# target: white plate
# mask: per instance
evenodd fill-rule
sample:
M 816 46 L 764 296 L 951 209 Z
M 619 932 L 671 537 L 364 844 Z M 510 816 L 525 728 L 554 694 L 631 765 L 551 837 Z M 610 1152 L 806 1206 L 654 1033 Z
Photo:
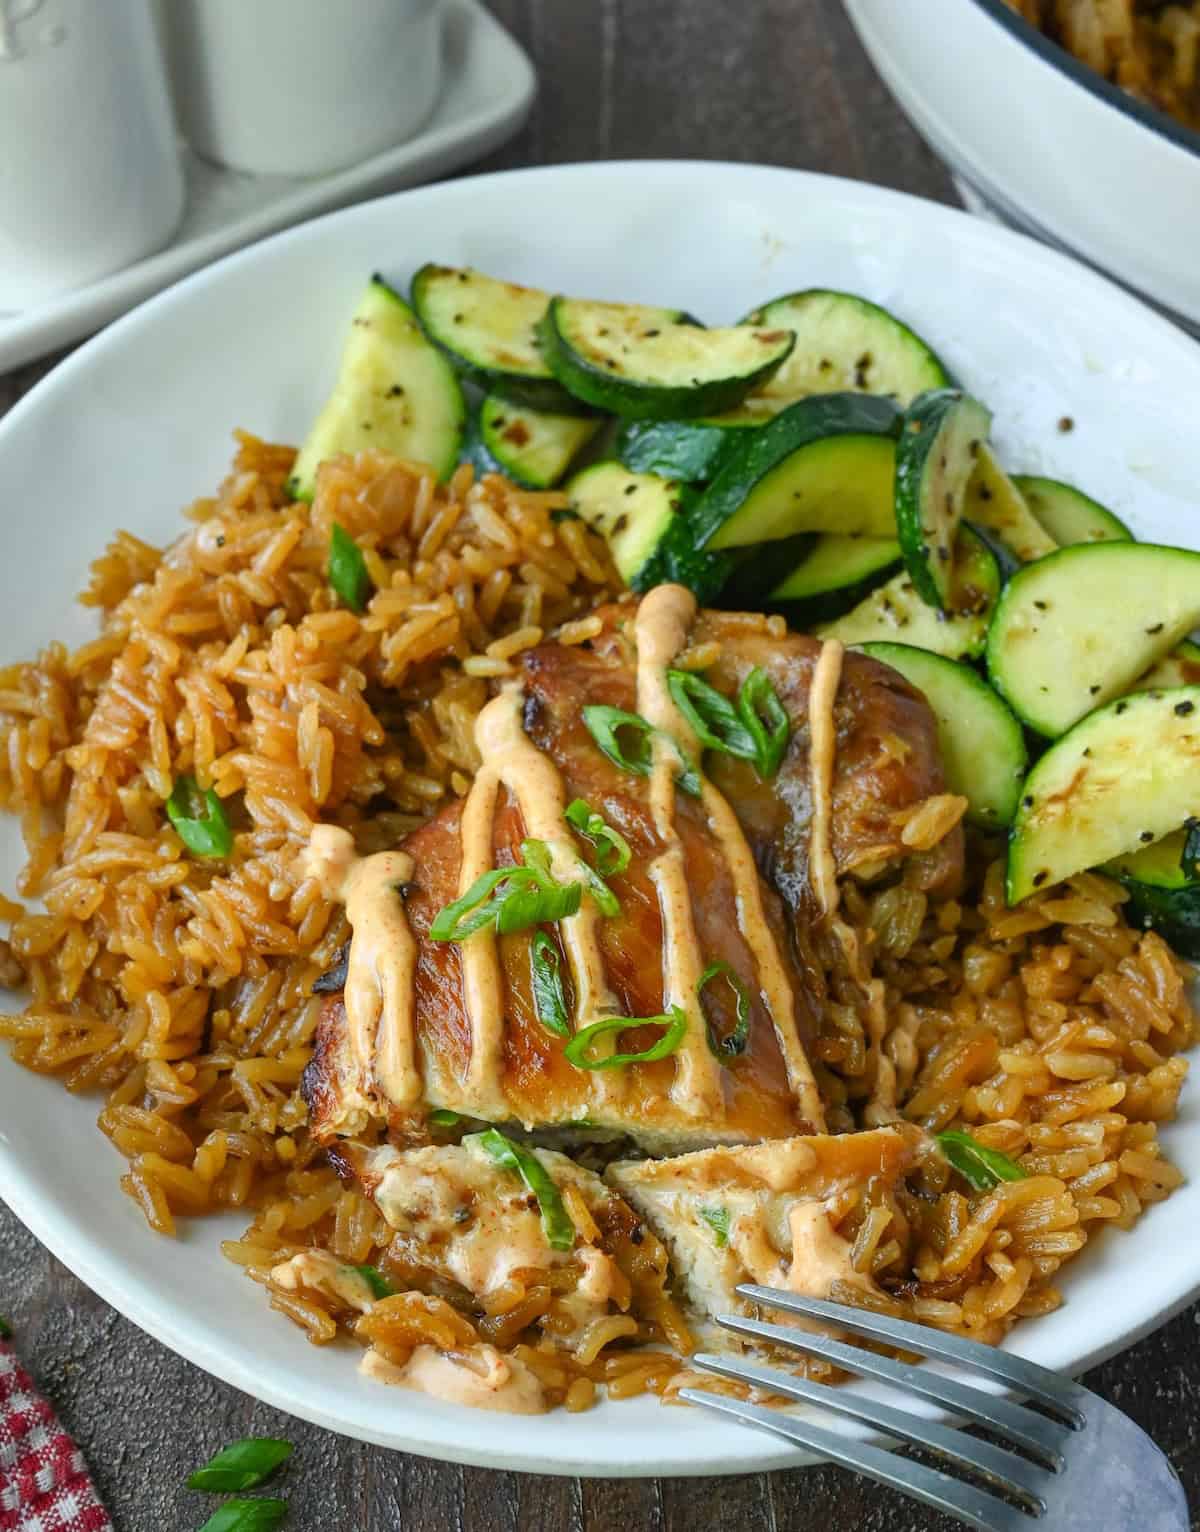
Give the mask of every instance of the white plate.
M 425 259 L 464 263 L 554 289 L 682 306 L 709 321 L 728 320 L 780 292 L 815 284 L 853 289 L 889 306 L 916 325 L 957 373 L 995 409 L 1003 456 L 1017 469 L 1062 475 L 1098 496 L 1143 535 L 1197 542 L 1200 486 L 1194 471 L 1194 402 L 1200 395 L 1200 350 L 1108 282 L 1028 240 L 955 211 L 856 183 L 745 165 L 639 163 L 549 169 L 457 181 L 343 211 L 241 252 L 145 305 L 60 365 L 0 425 L 0 657 L 15 660 L 57 634 L 81 639 L 93 629 L 70 601 L 110 531 L 120 525 L 159 542 L 180 530 L 175 511 L 222 476 L 235 424 L 277 439 L 298 440 L 326 391 L 363 278 L 377 267 L 401 283 Z M 122 1164 L 94 1127 L 95 1108 L 0 1057 L 0 1189 L 17 1214 L 75 1272 L 136 1323 L 204 1368 L 268 1402 L 361 1439 L 470 1463 L 547 1472 L 631 1475 L 762 1470 L 804 1461 L 770 1438 L 646 1399 L 536 1420 L 473 1412 L 359 1379 L 351 1350 L 311 1348 L 218 1253 L 217 1241 L 242 1221 L 191 1223 L 177 1243 L 154 1236 L 116 1183 Z M 1187 1302 L 1200 1282 L 1189 1230 L 1200 1224 L 1200 1122 L 1194 1086 L 1165 1141 L 1194 1180 L 1127 1234 L 1099 1237 L 1067 1278 L 1065 1307 L 1017 1330 L 1015 1349 L 1052 1367 L 1075 1371 L 1135 1340 Z M 14 828 L 5 822 L 0 843 L 0 886 L 11 889 L 20 858 Z
M 314 178 L 247 174 L 212 164 L 184 151 L 188 202 L 182 225 L 167 248 L 97 282 L 22 312 L 0 311 L 0 371 L 10 368 L 90 333 L 187 274 L 242 246 L 301 220 L 366 197 L 439 177 L 502 143 L 521 127 L 533 99 L 536 81 L 532 65 L 519 45 L 477 0 L 448 0 L 445 19 L 444 78 L 438 103 L 431 117 L 411 139 L 346 169 Z

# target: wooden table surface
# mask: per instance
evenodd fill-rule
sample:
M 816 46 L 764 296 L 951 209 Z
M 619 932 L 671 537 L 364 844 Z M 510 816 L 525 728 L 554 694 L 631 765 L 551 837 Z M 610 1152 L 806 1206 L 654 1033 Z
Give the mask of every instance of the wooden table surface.
M 185 1475 L 225 1441 L 249 1433 L 286 1436 L 298 1450 L 280 1485 L 292 1504 L 288 1527 L 306 1532 L 697 1532 L 910 1532 L 951 1526 L 945 1519 L 833 1468 L 714 1480 L 583 1481 L 463 1469 L 345 1440 L 255 1403 L 164 1349 L 94 1296 L 0 1207 L 0 1311 L 13 1319 L 18 1350 L 82 1446 L 121 1532 L 185 1532 L 205 1519 L 198 1498 L 181 1490 Z M 761 0 L 742 6 L 703 0 L 493 0 L 492 9 L 530 51 L 540 75 L 540 95 L 525 131 L 477 169 L 618 157 L 686 157 L 771 162 L 860 178 L 946 201 L 955 200 L 947 175 L 905 122 L 856 42 L 838 0 Z M 1196 1307 L 1086 1380 L 1151 1431 L 1183 1474 L 1191 1503 L 1200 1510 L 1200 1310 Z M 0 413 L 41 376 L 49 361 L 0 379 Z

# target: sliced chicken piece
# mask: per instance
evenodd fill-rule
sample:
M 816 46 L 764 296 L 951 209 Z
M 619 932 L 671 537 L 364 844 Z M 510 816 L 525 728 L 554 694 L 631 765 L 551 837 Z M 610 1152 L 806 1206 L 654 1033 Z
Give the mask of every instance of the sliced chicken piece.
M 577 1068 L 536 1013 L 532 982 L 530 929 L 503 936 L 496 943 L 502 1031 L 493 1068 L 484 1058 L 467 993 L 467 944 L 430 940 L 430 925 L 461 892 L 465 817 L 472 801 L 451 803 L 404 841 L 384 890 L 403 885 L 402 917 L 413 944 L 411 979 L 413 1064 L 400 1091 L 382 1065 L 387 1000 L 371 1026 L 348 1018 L 345 993 L 329 996 L 304 1086 L 314 1133 L 328 1142 L 385 1119 L 397 1141 L 422 1142 L 429 1107 L 446 1108 L 470 1117 L 542 1127 L 588 1123 L 659 1153 L 813 1132 L 823 1127 L 822 1108 L 806 1054 L 825 1003 L 825 978 L 808 934 L 819 914 L 810 889 L 808 860 L 813 806 L 809 752 L 809 693 L 821 644 L 817 639 L 771 633 L 763 618 L 700 612 L 684 642 L 717 655 L 704 674 L 729 696 L 755 665 L 766 671 L 790 719 L 791 739 L 779 772 L 763 781 L 749 764 L 709 751 L 703 765 L 717 799 L 676 790 L 669 827 L 656 812 L 651 779 L 618 766 L 601 751 L 582 714 L 587 703 L 639 712 L 640 678 L 634 638 L 640 608 L 631 600 L 601 610 L 601 632 L 587 645 L 544 644 L 520 656 L 512 724 L 557 776 L 564 804 L 579 797 L 627 840 L 633 856 L 626 870 L 608 880 L 621 910 L 591 925 L 601 977 L 588 1014 L 580 1014 L 570 976 L 566 992 L 575 1031 L 600 1016 L 658 1017 L 667 1009 L 671 938 L 659 875 L 665 861 L 680 857 L 684 934 L 694 947 L 695 973 L 719 963 L 742 982 L 748 1006 L 748 1030 L 743 1051 L 723 1055 L 718 1044 L 736 1030 L 736 989 L 722 982 L 706 986 L 702 1005 L 689 985 L 689 1029 L 679 1052 L 657 1061 L 599 1070 Z M 944 790 L 933 717 L 921 696 L 899 676 L 870 659 L 847 652 L 835 698 L 830 843 L 838 872 L 878 871 L 914 854 L 904 838 L 905 817 Z M 491 823 L 490 867 L 516 864 L 531 826 L 517 795 L 501 785 Z M 923 882 L 953 879 L 961 869 L 962 835 L 953 828 L 936 850 Z M 626 1030 L 620 1051 L 638 1053 L 662 1038 L 661 1026 Z M 562 974 L 574 974 L 565 922 L 542 928 L 555 945 Z M 381 943 L 360 982 L 372 987 L 397 947 Z
M 750 1282 L 828 1299 L 839 1284 L 877 1292 L 872 1278 L 852 1265 L 850 1243 L 837 1230 L 836 1221 L 856 1192 L 882 1197 L 914 1163 L 921 1134 L 908 1126 L 833 1136 L 819 1135 L 735 1148 L 719 1147 L 671 1159 L 613 1163 L 605 1176 L 667 1245 L 673 1271 L 692 1309 L 702 1316 L 750 1312 L 750 1305 L 736 1294 L 737 1284 Z M 733 1345 L 726 1331 L 705 1330 L 706 1343 Z

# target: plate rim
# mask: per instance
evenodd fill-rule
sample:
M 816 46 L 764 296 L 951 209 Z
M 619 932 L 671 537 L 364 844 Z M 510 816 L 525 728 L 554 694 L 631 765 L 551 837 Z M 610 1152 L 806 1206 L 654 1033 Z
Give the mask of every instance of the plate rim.
M 28 415 L 53 403 L 54 394 L 98 358 L 127 344 L 175 303 L 185 303 L 211 283 L 220 284 L 243 262 L 269 261 L 290 243 L 322 238 L 326 225 L 385 217 L 399 203 L 467 197 L 483 183 L 659 175 L 678 181 L 724 178 L 774 179 L 794 189 L 815 183 L 876 210 L 894 208 L 898 217 L 943 220 L 969 240 L 1020 249 L 1032 260 L 1055 267 L 1081 285 L 1094 286 L 1105 302 L 1123 307 L 1139 326 L 1154 329 L 1163 345 L 1176 348 L 1194 371 L 1200 361 L 1195 345 L 1181 330 L 1108 278 L 1018 232 L 982 223 L 964 210 L 907 193 L 825 174 L 780 166 L 721 161 L 653 160 L 609 160 L 491 172 L 401 191 L 326 214 L 233 252 L 146 300 L 60 362 L 0 420 L 0 455 Z M 304 1399 L 298 1400 L 228 1351 L 221 1351 L 195 1332 L 182 1335 L 172 1328 L 163 1290 L 83 1236 L 27 1183 L 19 1162 L 0 1132 L 3 1199 L 32 1233 L 101 1297 L 140 1328 L 197 1366 L 248 1394 L 330 1430 L 395 1449 L 485 1467 L 593 1477 L 656 1476 L 662 1474 L 701 1476 L 802 1466 L 815 1460 L 811 1455 L 769 1445 L 765 1435 L 746 1441 L 746 1467 L 729 1457 L 656 1455 L 655 1461 L 597 1463 L 564 1454 L 554 1458 L 478 1448 L 465 1425 L 454 1443 L 435 1430 L 417 1441 L 401 1433 L 348 1424 Z M 1200 1291 L 1200 1271 L 1189 1287 L 1154 1312 L 1146 1314 L 1065 1365 L 1079 1372 L 1130 1346 L 1191 1303 Z

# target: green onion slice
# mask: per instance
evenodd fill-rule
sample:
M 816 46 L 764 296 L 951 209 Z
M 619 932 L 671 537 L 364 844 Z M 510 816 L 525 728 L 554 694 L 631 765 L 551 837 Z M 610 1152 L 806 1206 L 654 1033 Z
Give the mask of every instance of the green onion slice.
M 293 1453 L 293 1445 L 286 1440 L 265 1438 L 245 1438 L 233 1442 L 214 1455 L 205 1466 L 192 1473 L 186 1481 L 189 1489 L 217 1493 L 230 1493 L 252 1488 L 268 1479 Z
M 281 1499 L 261 1498 L 233 1499 L 224 1502 L 202 1526 L 198 1532 L 277 1532 L 287 1514 L 287 1502 Z
M 376 1266 L 369 1264 L 358 1264 L 349 1268 L 365 1280 L 373 1296 L 376 1300 L 395 1295 L 397 1290 L 381 1270 Z
M 233 846 L 233 834 L 220 799 L 212 788 L 201 790 L 194 777 L 187 775 L 178 778 L 166 803 L 166 811 L 170 822 L 188 850 L 198 857 L 223 859 L 229 856 Z
M 531 981 L 535 1010 L 541 1024 L 549 1031 L 567 1039 L 571 1034 L 567 1004 L 562 981 L 559 951 L 553 940 L 544 931 L 538 931 L 533 937 L 530 948 Z
M 630 864 L 632 853 L 627 840 L 584 800 L 577 798 L 570 803 L 565 811 L 565 817 L 575 830 L 593 845 L 596 855 L 596 871 L 605 879 L 619 875 L 625 871 Z
M 1028 1174 L 1022 1167 L 1005 1154 L 981 1144 L 966 1130 L 948 1130 L 936 1135 L 936 1141 L 943 1156 L 954 1169 L 978 1192 L 989 1191 L 1002 1182 L 1011 1182 L 1027 1178 Z
M 639 715 L 607 705 L 591 704 L 583 708 L 581 717 L 599 748 L 618 768 L 642 776 L 650 775 L 652 768 L 652 742 L 656 734 L 668 740 L 680 758 L 680 769 L 675 779 L 680 789 L 694 796 L 700 796 L 700 778 L 696 767 L 686 757 L 676 743 Z M 626 744 L 621 738 L 621 734 L 632 736 Z
M 557 883 L 550 872 L 548 847 L 542 841 L 526 840 L 521 843 L 522 865 L 492 870 L 478 878 L 463 895 L 440 911 L 429 928 L 430 940 L 461 942 L 490 924 L 502 935 L 559 920 L 578 911 L 583 888 L 576 882 L 564 885 Z
M 564 1055 L 571 1064 L 580 1069 L 607 1069 L 634 1063 L 648 1063 L 667 1057 L 678 1049 L 687 1031 L 687 1015 L 680 1006 L 672 1006 L 668 1013 L 646 1018 L 634 1018 L 619 1016 L 604 1018 L 578 1031 L 564 1050 Z M 664 1034 L 650 1047 L 639 1053 L 616 1053 L 607 1057 L 593 1058 L 591 1051 L 594 1043 L 603 1036 L 646 1025 L 661 1027 Z
M 371 584 L 363 553 L 354 539 L 338 523 L 332 525 L 327 573 L 330 585 L 345 605 L 359 615 L 364 611 L 370 594 Z
M 733 703 L 695 672 L 667 670 L 668 686 L 675 704 L 686 719 L 703 746 L 744 759 L 758 760 L 758 749 L 756 740 L 744 723 Z
M 461 1114 L 455 1111 L 447 1109 L 435 1109 L 429 1113 L 429 1124 L 440 1127 L 454 1127 L 461 1119 Z
M 697 983 L 697 996 L 703 1008 L 703 991 L 710 982 L 718 978 L 724 978 L 735 996 L 735 1027 L 726 1035 L 718 1040 L 706 1017 L 706 1030 L 710 1049 L 716 1057 L 723 1060 L 741 1055 L 746 1049 L 749 1034 L 750 1002 L 748 988 L 727 962 L 720 960 L 708 965 Z
M 517 1173 L 538 1203 L 543 1231 L 548 1244 L 555 1250 L 568 1251 L 574 1247 L 576 1236 L 575 1226 L 567 1213 L 558 1189 L 545 1167 L 532 1151 L 514 1142 L 495 1129 L 490 1129 L 480 1136 L 481 1145 L 498 1164 Z
M 730 1215 L 727 1208 L 720 1206 L 699 1206 L 698 1211 L 700 1216 L 713 1230 L 717 1247 L 723 1247 L 727 1245 L 730 1223 Z
M 788 747 L 790 732 L 789 718 L 769 677 L 761 668 L 755 667 L 747 675 L 738 693 L 736 705 L 739 716 L 753 739 L 756 747 L 755 764 L 759 775 L 764 778 L 772 776 L 777 772 Z

